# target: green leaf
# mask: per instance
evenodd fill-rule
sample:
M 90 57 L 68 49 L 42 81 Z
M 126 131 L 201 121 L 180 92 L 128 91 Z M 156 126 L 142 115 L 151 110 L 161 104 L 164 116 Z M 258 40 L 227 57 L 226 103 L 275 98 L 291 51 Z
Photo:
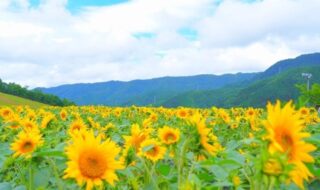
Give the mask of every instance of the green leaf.
M 2 182 L 4 183 L 0 183 L 0 190 L 12 190 L 12 188 L 11 184 L 7 182 Z
M 219 182 L 213 183 L 211 187 L 229 187 L 234 185 L 230 182 L 228 181 L 221 181 L 223 182 Z
M 228 176 L 228 172 L 227 172 L 221 167 L 217 165 L 214 165 L 210 167 L 210 171 L 213 173 L 217 180 L 221 181 L 225 180 Z
M 41 188 L 45 188 L 48 185 L 50 177 L 50 170 L 49 168 L 45 168 L 37 169 L 35 167 L 34 182 L 35 186 L 38 188 L 43 187 Z
M 226 146 L 227 150 L 233 150 L 240 146 L 240 143 L 234 140 L 232 140 L 228 142 Z
M 12 150 L 11 152 L 9 143 L 0 143 L 0 155 L 8 155 L 12 154 Z
M 239 153 L 235 151 L 232 151 L 227 153 L 227 158 L 236 162 L 240 164 L 241 165 L 243 165 L 245 163 L 245 159 L 244 156 Z
M 47 151 L 35 152 L 34 156 L 37 157 L 49 156 L 50 157 L 59 157 L 66 158 L 66 154 L 65 156 L 64 152 L 55 150 L 51 151 Z
M 227 172 L 231 172 L 231 171 L 239 168 L 243 165 L 238 162 L 234 160 L 223 160 L 219 162 L 218 165 L 224 168 Z
M 21 185 L 16 187 L 12 190 L 27 190 L 27 188 L 25 186 Z
M 0 156 L 0 168 L 2 168 L 6 158 L 2 156 Z
M 146 152 L 154 148 L 154 145 L 149 145 L 142 148 L 143 153 L 144 152 Z
M 157 168 L 160 173 L 165 176 L 168 176 L 170 172 L 170 168 L 171 169 L 169 165 L 163 164 L 159 164 L 159 166 Z

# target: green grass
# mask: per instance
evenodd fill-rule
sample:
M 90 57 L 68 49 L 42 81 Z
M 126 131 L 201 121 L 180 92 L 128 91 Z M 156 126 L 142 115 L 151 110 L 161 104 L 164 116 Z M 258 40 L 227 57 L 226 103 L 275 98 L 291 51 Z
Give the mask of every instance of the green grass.
M 28 106 L 36 108 L 37 107 L 45 106 L 47 105 L 38 102 L 26 99 L 12 95 L 7 94 L 3 93 L 0 92 L 0 106 L 4 106 L 19 105 L 28 105 Z

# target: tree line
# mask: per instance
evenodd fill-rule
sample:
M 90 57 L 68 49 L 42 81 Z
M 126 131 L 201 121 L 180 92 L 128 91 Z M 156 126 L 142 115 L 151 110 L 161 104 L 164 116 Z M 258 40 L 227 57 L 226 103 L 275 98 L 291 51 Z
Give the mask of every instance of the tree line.
M 46 104 L 56 106 L 66 106 L 75 105 L 75 103 L 70 101 L 66 99 L 61 99 L 55 95 L 45 94 L 39 90 L 35 89 L 31 90 L 29 90 L 25 87 L 20 86 L 19 84 L 11 83 L 7 83 L 3 82 L 0 78 L 0 92 L 13 95 L 32 100 Z

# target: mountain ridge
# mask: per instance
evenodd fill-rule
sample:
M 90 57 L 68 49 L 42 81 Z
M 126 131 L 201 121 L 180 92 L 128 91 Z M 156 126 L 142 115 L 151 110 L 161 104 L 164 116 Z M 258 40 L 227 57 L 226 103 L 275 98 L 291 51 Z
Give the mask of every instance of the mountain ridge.
M 136 80 L 125 82 L 119 81 L 113 82 L 115 81 L 102 82 L 90 84 L 71 84 L 50 88 L 37 88 L 45 93 L 53 94 L 74 101 L 79 104 L 87 104 L 87 99 L 94 97 L 98 99 L 91 100 L 90 104 L 100 104 L 107 103 L 112 105 L 119 104 L 123 105 L 126 102 L 130 101 L 130 98 L 139 96 L 145 93 L 149 93 L 153 91 L 166 91 L 175 94 L 194 89 L 214 89 L 219 88 L 225 85 L 250 79 L 258 73 L 238 73 L 236 74 L 212 75 L 208 74 L 183 77 L 163 77 L 145 80 L 138 79 Z M 116 103 L 117 100 L 112 98 L 119 98 L 119 95 L 122 99 Z M 102 97 L 104 93 L 108 97 Z M 87 92 L 84 95 L 83 92 Z
M 154 105 L 159 106 L 164 105 L 170 107 L 169 101 L 174 102 L 177 100 L 171 100 L 177 97 L 181 97 L 185 94 L 192 93 L 199 95 L 193 99 L 201 97 L 209 101 L 210 96 L 221 94 L 221 96 L 226 96 L 230 99 L 226 100 L 219 96 L 220 101 L 225 102 L 225 105 L 229 105 L 228 102 L 232 103 L 231 93 L 234 97 L 237 92 L 230 89 L 236 89 L 243 90 L 259 81 L 260 86 L 254 88 L 260 88 L 263 92 L 264 80 L 281 75 L 291 69 L 295 69 L 313 66 L 320 66 L 320 53 L 314 53 L 301 55 L 297 57 L 278 61 L 263 72 L 227 74 L 220 75 L 206 74 L 190 76 L 170 76 L 148 79 L 138 79 L 130 81 L 112 81 L 93 83 L 86 83 L 68 84 L 50 88 L 39 88 L 43 92 L 56 95 L 60 97 L 69 99 L 81 105 L 96 104 L 115 106 L 124 106 L 137 105 L 141 106 L 150 105 Z M 217 94 L 208 94 L 204 91 L 217 91 Z M 176 106 L 184 106 L 184 104 L 173 104 Z M 195 107 L 200 106 L 195 103 Z M 198 101 L 190 99 L 190 101 Z

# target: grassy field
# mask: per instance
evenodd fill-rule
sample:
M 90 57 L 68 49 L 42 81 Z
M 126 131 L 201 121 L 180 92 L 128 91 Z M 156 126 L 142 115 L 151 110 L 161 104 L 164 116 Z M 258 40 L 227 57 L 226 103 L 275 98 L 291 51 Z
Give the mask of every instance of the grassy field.
M 30 100 L 26 99 L 11 95 L 3 93 L 0 92 L 0 105 L 6 106 L 11 105 L 27 105 L 35 108 L 38 107 L 45 106 L 45 104 L 44 104 Z

